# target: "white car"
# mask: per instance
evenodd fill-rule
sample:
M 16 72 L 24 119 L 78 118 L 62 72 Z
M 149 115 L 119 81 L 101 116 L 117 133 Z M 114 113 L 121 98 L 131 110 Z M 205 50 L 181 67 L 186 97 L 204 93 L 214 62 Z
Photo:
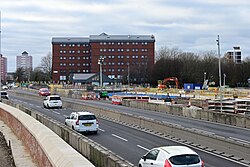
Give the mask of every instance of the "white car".
M 56 95 L 51 95 L 49 96 L 48 96 L 44 99 L 43 104 L 44 108 L 62 108 L 62 102 L 60 96 Z
M 161 147 L 155 148 L 151 150 L 142 157 L 139 162 L 139 167 L 205 167 L 204 163 L 196 152 L 189 148 L 184 146 L 165 146 Z
M 72 112 L 69 117 L 66 117 L 65 120 L 65 125 L 66 125 L 79 132 L 92 132 L 96 134 L 97 134 L 99 126 L 99 123 L 96 117 L 93 113 L 83 111 L 85 112 Z

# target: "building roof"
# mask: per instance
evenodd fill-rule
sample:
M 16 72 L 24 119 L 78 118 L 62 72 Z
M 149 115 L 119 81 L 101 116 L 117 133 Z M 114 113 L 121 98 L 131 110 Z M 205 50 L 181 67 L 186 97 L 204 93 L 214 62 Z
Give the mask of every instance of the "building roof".
M 141 42 L 139 41 L 148 42 L 154 42 L 155 40 L 154 35 L 109 35 L 105 33 L 103 33 L 99 35 L 90 35 L 90 42 L 94 42 L 109 41 L 132 41 Z
M 89 38 L 85 37 L 53 37 L 52 40 L 52 44 L 61 43 L 83 43 L 96 42 L 107 41 L 124 42 L 130 41 L 141 42 L 155 42 L 155 39 L 154 35 L 109 35 L 105 33 L 101 33 L 100 35 L 90 35 Z
M 69 38 L 63 37 L 53 37 L 52 40 L 52 44 L 61 43 L 89 43 L 89 38 L 79 37 L 67 37 Z

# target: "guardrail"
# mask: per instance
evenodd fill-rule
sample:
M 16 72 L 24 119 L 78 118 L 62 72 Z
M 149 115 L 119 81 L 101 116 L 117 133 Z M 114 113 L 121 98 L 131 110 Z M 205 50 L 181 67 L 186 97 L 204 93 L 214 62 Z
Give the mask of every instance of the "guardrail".
M 97 106 L 88 106 L 82 103 L 68 100 L 64 100 L 63 103 L 65 107 L 71 108 L 75 110 L 82 110 L 83 108 L 94 113 L 99 117 L 106 118 L 110 119 L 114 121 L 131 125 L 136 126 L 141 129 L 157 132 L 175 139 L 185 144 L 188 143 L 211 152 L 243 162 L 245 164 L 250 164 L 250 145 L 247 143 L 242 143 L 238 142 L 228 139 L 224 138 L 224 137 L 211 134 L 202 133 L 202 132 L 178 126 L 162 121 L 157 121 L 149 118 L 141 117 L 135 116 L 137 115 L 123 113 L 116 111 L 104 109 Z M 194 117 L 198 117 L 197 115 L 202 117 L 202 113 L 195 114 L 191 112 L 188 114 Z M 183 112 L 180 108 L 174 109 L 176 113 L 182 114 Z M 38 96 L 34 96 L 34 98 L 39 98 Z M 169 110 L 169 112 L 173 112 L 173 110 Z

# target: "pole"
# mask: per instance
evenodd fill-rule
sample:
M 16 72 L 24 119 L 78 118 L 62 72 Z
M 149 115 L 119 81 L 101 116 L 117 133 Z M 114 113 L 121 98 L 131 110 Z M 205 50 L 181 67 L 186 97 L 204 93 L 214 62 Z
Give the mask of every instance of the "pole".
M 219 86 L 220 100 L 220 110 L 222 113 L 222 96 L 221 81 L 221 66 L 220 51 L 220 43 L 219 36 L 218 34 L 218 39 L 215 41 L 217 41 L 218 49 L 219 65 Z
M 102 82 L 103 84 L 102 77 L 102 66 L 104 59 L 105 58 L 101 57 L 98 59 L 98 63 L 100 66 L 100 87 L 102 87 Z
M 204 82 L 205 84 L 206 76 L 206 72 L 204 72 Z
M 224 87 L 225 89 L 226 82 L 225 78 L 226 80 L 226 74 L 224 72 L 223 76 L 224 74 Z
M 100 62 L 100 86 L 102 89 L 102 62 Z

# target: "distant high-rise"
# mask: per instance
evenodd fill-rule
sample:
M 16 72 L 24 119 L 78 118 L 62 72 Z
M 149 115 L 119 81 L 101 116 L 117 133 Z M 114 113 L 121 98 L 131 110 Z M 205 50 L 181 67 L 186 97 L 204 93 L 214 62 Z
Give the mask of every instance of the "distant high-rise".
M 231 61 L 237 64 L 241 64 L 242 62 L 242 58 L 240 46 L 235 46 L 234 45 L 233 50 L 228 50 L 225 55 L 225 59 L 228 61 Z
M 4 83 L 6 81 L 7 71 L 7 58 L 5 57 L 3 57 L 2 53 L 1 56 L 1 79 Z
M 33 69 L 32 62 L 32 56 L 29 56 L 27 52 L 25 51 L 24 51 L 21 56 L 17 56 L 16 63 L 16 69 L 20 68 L 29 69 Z

